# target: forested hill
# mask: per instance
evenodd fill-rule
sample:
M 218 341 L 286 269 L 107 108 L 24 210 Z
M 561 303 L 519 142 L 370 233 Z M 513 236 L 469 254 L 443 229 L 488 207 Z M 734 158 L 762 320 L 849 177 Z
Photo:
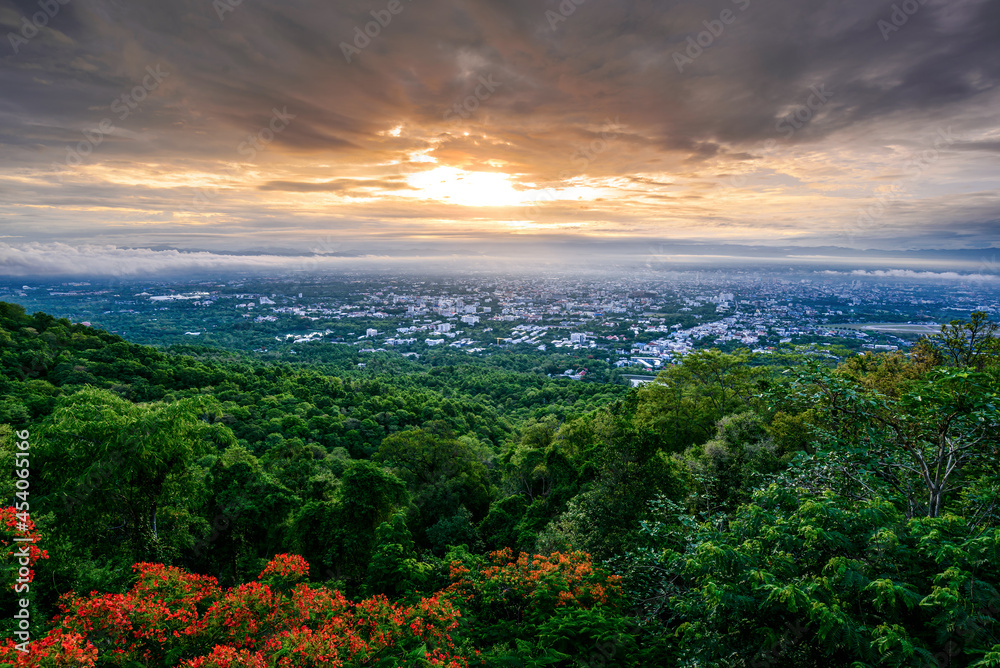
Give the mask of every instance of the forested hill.
M 461 666 L 1000 666 L 1000 575 L 1000 347 L 985 313 L 953 323 L 908 353 L 865 354 L 828 366 L 809 358 L 777 360 L 715 351 L 694 352 L 641 390 L 468 365 L 420 367 L 387 355 L 362 371 L 265 363 L 202 348 L 179 354 L 131 344 L 115 336 L 0 302 L 0 455 L 1 571 L 10 588 L 18 577 L 13 538 L 33 535 L 44 552 L 31 555 L 32 652 L 0 647 L 3 665 L 191 666 L 436 665 Z M 14 630 L 17 595 L 0 599 L 4 630 Z M 14 509 L 30 498 L 30 523 Z
M 471 435 L 497 447 L 518 423 L 530 417 L 580 415 L 626 394 L 622 386 L 576 383 L 567 379 L 551 380 L 540 374 L 512 372 L 474 365 L 427 368 L 390 354 L 377 357 L 368 370 L 348 372 L 321 367 L 243 361 L 227 351 L 186 346 L 194 355 L 168 354 L 149 347 L 130 344 L 114 335 L 40 313 L 28 317 L 19 306 L 0 302 L 0 365 L 3 399 L 0 408 L 0 422 L 19 426 L 51 414 L 56 398 L 88 386 L 106 389 L 132 402 L 169 401 L 196 395 L 210 395 L 221 401 L 239 440 L 254 451 L 281 443 L 274 435 L 348 449 L 353 457 L 368 457 L 388 433 L 440 420 L 460 435 Z

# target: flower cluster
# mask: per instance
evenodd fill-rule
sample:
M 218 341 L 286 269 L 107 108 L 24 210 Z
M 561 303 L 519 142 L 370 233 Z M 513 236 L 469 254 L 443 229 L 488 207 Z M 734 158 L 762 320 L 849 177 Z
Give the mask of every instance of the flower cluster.
M 297 581 L 308 577 L 309 570 L 309 566 L 305 559 L 299 555 L 282 554 L 278 554 L 269 562 L 264 570 L 260 574 L 258 579 L 264 582 L 274 578 L 278 578 Z
M 52 668 L 57 667 L 94 668 L 98 655 L 98 649 L 80 634 L 57 628 L 44 637 L 32 642 L 29 653 L 23 653 L 15 648 L 14 640 L 8 639 L 5 645 L 0 647 L 0 665 L 21 668 Z
M 134 565 L 138 580 L 126 594 L 67 595 L 60 601 L 62 613 L 53 620 L 55 628 L 26 655 L 17 657 L 12 648 L 0 648 L 0 664 L 40 668 L 54 666 L 93 666 L 96 659 L 103 665 L 202 668 L 285 668 L 317 666 L 433 665 L 448 668 L 467 668 L 468 662 L 451 636 L 458 629 L 460 613 L 448 599 L 435 596 L 407 605 L 392 602 L 382 595 L 352 603 L 339 592 L 301 582 L 290 587 L 290 582 L 306 577 L 308 564 L 296 555 L 280 555 L 268 564 L 257 581 L 223 590 L 214 578 L 190 574 L 179 568 L 143 563 Z M 270 587 L 275 580 L 289 586 L 287 590 Z
M 569 606 L 589 609 L 598 605 L 617 605 L 623 600 L 620 578 L 594 567 L 590 555 L 580 551 L 569 553 L 556 552 L 549 555 L 530 555 L 522 552 L 515 558 L 511 550 L 507 548 L 489 554 L 489 565 L 476 571 L 459 562 L 451 563 L 452 584 L 447 591 L 467 601 L 474 601 L 494 615 L 521 622 L 526 616 L 541 618 L 552 613 L 555 608 Z
M 266 668 L 267 665 L 261 651 L 251 653 L 247 650 L 238 650 L 232 647 L 223 645 L 216 645 L 210 654 L 187 661 L 184 665 L 190 668 Z
M 21 550 L 23 545 L 28 545 L 29 561 L 28 565 L 29 571 L 27 578 L 28 582 L 33 581 L 34 575 L 33 567 L 40 559 L 48 559 L 48 552 L 37 547 L 39 538 L 34 523 L 28 514 L 18 513 L 14 507 L 0 507 L 0 585 L 6 590 L 12 590 L 16 585 L 20 564 L 16 553 Z M 19 542 L 16 538 L 27 538 L 31 542 Z

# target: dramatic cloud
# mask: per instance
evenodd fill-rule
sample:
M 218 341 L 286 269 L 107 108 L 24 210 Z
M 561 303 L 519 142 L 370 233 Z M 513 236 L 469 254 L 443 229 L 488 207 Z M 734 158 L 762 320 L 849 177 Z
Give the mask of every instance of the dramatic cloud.
M 123 249 L 110 246 L 70 246 L 63 244 L 29 244 L 16 248 L 0 244 L 0 266 L 5 267 L 4 274 L 16 276 L 98 276 L 128 278 L 169 273 L 194 273 L 212 271 L 231 271 L 274 270 L 290 265 L 288 259 L 274 256 L 227 256 L 203 252 L 158 251 L 147 249 Z M 334 263 L 326 263 L 332 269 Z
M 883 278 L 902 278 L 924 280 L 946 280 L 969 281 L 1000 281 L 1000 276 L 988 274 L 963 274 L 955 272 L 933 272 L 896 269 L 892 270 L 855 270 L 848 272 L 843 272 L 827 270 L 819 273 L 831 275 L 841 275 L 864 276 Z
M 987 0 L 711 0 L 707 2 L 560 0 L 255 1 L 211 0 L 71 0 L 36 27 L 37 1 L 0 1 L 0 233 L 13 245 L 31 242 L 242 251 L 274 247 L 307 252 L 323 238 L 365 254 L 387 240 L 418 245 L 453 239 L 534 243 L 555 233 L 601 239 L 677 239 L 884 248 L 987 248 L 1000 239 L 1000 125 L 1000 3 Z
M 969 281 L 1000 281 L 1000 266 L 995 255 L 986 256 L 980 251 L 926 252 L 886 252 L 847 253 L 844 249 L 753 246 L 675 242 L 654 244 L 630 239 L 597 240 L 590 238 L 554 234 L 537 236 L 528 249 L 514 240 L 495 239 L 486 247 L 477 239 L 437 238 L 433 244 L 364 239 L 345 245 L 332 236 L 319 239 L 306 251 L 272 245 L 265 249 L 239 253 L 205 250 L 186 251 L 158 248 L 127 248 L 104 244 L 29 243 L 11 244 L 0 242 L 0 276 L 19 278 L 62 277 L 99 277 L 115 279 L 162 276 L 216 276 L 227 273 L 249 273 L 300 277 L 376 268 L 398 271 L 480 271 L 525 273 L 581 269 L 612 272 L 617 275 L 624 271 L 682 272 L 697 268 L 796 268 L 827 276 Z M 359 249 L 376 247 L 376 254 Z M 839 269 L 814 269 L 818 267 L 835 267 Z M 942 270 L 928 272 L 928 266 Z M 853 269 L 860 266 L 880 269 Z

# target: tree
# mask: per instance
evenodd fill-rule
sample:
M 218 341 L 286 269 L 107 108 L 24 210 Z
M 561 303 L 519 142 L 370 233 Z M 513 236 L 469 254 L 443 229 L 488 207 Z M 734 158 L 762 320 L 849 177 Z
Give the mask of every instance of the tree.
M 965 477 L 969 473 L 997 472 L 1000 459 L 1000 388 L 994 375 L 953 368 L 937 369 L 913 384 L 897 400 L 867 389 L 843 375 L 815 367 L 800 377 L 802 398 L 817 405 L 825 412 L 827 426 L 816 428 L 817 443 L 824 450 L 815 456 L 826 462 L 826 466 L 814 470 L 826 486 L 840 484 L 833 480 L 847 481 L 857 498 L 870 498 L 891 492 L 876 490 L 873 485 L 887 485 L 893 494 L 904 501 L 909 515 L 939 516 L 951 494 L 967 485 Z
M 931 345 L 937 349 L 951 366 L 969 367 L 981 372 L 987 365 L 996 365 L 1000 356 L 1000 339 L 998 335 L 999 326 L 990 320 L 987 313 L 980 311 L 972 313 L 968 322 L 958 319 L 941 326 L 941 332 L 929 338 Z
M 450 577 L 452 582 L 447 591 L 464 605 L 480 626 L 479 632 L 486 645 L 497 645 L 498 665 L 508 665 L 514 657 L 500 648 L 518 649 L 518 658 L 523 662 L 525 655 L 541 649 L 546 659 L 536 665 L 554 664 L 560 666 L 578 665 L 568 654 L 550 650 L 555 644 L 562 645 L 567 635 L 576 635 L 576 624 L 567 624 L 563 614 L 579 611 L 592 611 L 596 616 L 590 619 L 590 633 L 585 644 L 571 649 L 575 652 L 585 652 L 595 640 L 607 641 L 611 638 L 599 637 L 605 625 L 615 627 L 605 619 L 617 617 L 624 603 L 619 577 L 594 564 L 590 555 L 580 551 L 544 554 L 513 553 L 509 548 L 488 554 L 486 558 L 465 556 L 450 563 Z M 539 635 L 548 636 L 545 648 L 535 648 L 526 642 L 537 641 Z M 563 624 L 547 625 L 554 618 L 560 618 Z
M 684 357 L 681 363 L 661 371 L 654 382 L 646 385 L 639 392 L 640 401 L 637 417 L 639 425 L 656 431 L 666 446 L 675 451 L 680 451 L 694 444 L 706 441 L 713 435 L 716 422 L 724 416 L 742 409 L 752 399 L 755 371 L 749 366 L 750 354 L 745 351 L 729 354 L 712 349 L 692 353 Z
M 426 531 L 441 519 L 455 517 L 462 508 L 467 508 L 477 521 L 486 515 L 493 492 L 487 468 L 483 463 L 479 451 L 469 439 L 456 439 L 449 429 L 443 428 L 434 431 L 423 428 L 407 430 L 388 435 L 382 442 L 373 459 L 390 467 L 399 478 L 405 481 L 413 503 L 418 512 L 411 514 L 408 524 L 413 530 L 419 545 L 429 546 Z
M 379 525 L 376 531 L 374 551 L 369 565 L 366 585 L 370 594 L 384 594 L 396 597 L 410 594 L 425 582 L 431 567 L 415 558 L 414 542 L 401 513 L 396 513 L 390 520 Z
M 907 355 L 899 350 L 889 353 L 880 353 L 868 352 L 848 358 L 839 368 L 840 373 L 854 380 L 866 388 L 894 398 L 904 391 L 906 384 L 918 379 L 929 371 L 934 366 L 928 363 L 919 355 Z
M 718 423 L 716 436 L 705 444 L 693 446 L 686 452 L 683 460 L 691 471 L 695 486 L 692 505 L 709 515 L 717 511 L 732 512 L 739 505 L 750 500 L 753 490 L 764 482 L 765 477 L 776 472 L 779 468 L 776 447 L 759 416 L 751 411 L 723 417 Z
M 302 501 L 262 469 L 257 459 L 242 446 L 232 446 L 216 458 L 205 458 L 214 461 L 204 472 L 206 491 L 204 505 L 197 509 L 204 525 L 194 531 L 195 540 L 189 552 L 185 551 L 186 560 L 199 572 L 214 573 L 225 585 L 240 581 L 259 565 L 258 561 L 268 556 L 281 546 L 285 520 L 293 508 L 300 506 Z
M 375 544 L 377 528 L 409 501 L 406 487 L 402 481 L 375 463 L 365 460 L 350 461 L 341 482 L 340 495 L 332 514 L 334 524 L 326 529 L 333 532 L 333 559 L 334 571 L 354 582 L 359 582 L 365 577 Z
M 135 560 L 162 556 L 166 543 L 159 530 L 160 513 L 169 501 L 168 483 L 181 483 L 190 464 L 197 458 L 217 448 L 234 444 L 235 440 L 229 428 L 219 423 L 211 424 L 205 419 L 211 402 L 201 399 L 186 399 L 170 404 L 135 405 L 105 390 L 86 389 L 62 399 L 48 424 L 41 429 L 38 448 L 42 480 L 50 492 L 47 509 L 63 517 L 61 524 L 80 540 L 92 540 L 96 535 L 115 543 L 114 535 L 121 535 Z M 182 488 L 172 485 L 172 491 L 180 494 Z
M 638 523 L 646 514 L 648 500 L 660 493 L 678 500 L 686 495 L 688 472 L 664 447 L 658 431 L 641 420 L 638 415 L 643 399 L 637 392 L 596 414 L 592 422 L 594 446 L 588 455 L 587 467 L 589 471 L 579 493 L 566 506 L 566 511 L 554 519 L 540 535 L 537 548 L 541 550 L 576 548 L 583 549 L 599 559 L 607 559 L 620 554 L 635 540 Z

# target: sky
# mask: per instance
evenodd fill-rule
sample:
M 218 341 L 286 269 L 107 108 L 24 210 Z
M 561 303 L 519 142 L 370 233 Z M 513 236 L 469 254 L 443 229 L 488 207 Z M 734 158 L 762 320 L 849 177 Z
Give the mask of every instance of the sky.
M 136 270 L 217 262 L 281 263 L 283 258 L 539 258 L 629 253 L 642 257 L 681 254 L 693 244 L 885 250 L 944 249 L 977 251 L 986 259 L 1000 244 L 1000 6 L 998 0 L 715 0 L 694 2 L 619 0 L 0 0 L 0 274 L 61 273 L 112 266 Z

